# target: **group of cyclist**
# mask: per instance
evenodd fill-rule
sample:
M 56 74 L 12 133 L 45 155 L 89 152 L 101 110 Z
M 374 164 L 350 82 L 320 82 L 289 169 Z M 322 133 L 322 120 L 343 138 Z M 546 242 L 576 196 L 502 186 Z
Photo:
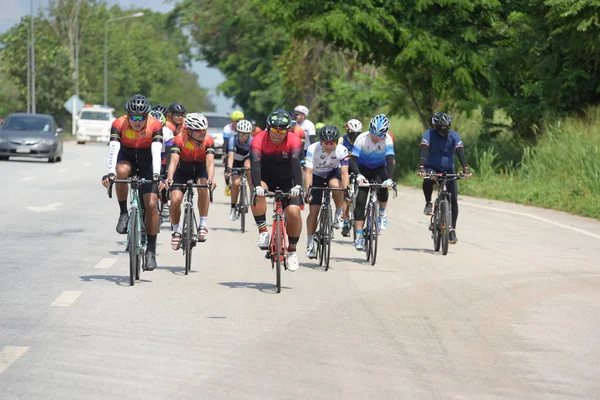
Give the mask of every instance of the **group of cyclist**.
M 288 237 L 287 268 L 292 271 L 298 270 L 297 244 L 302 230 L 301 206 L 305 200 L 309 205 L 306 257 L 316 258 L 314 238 L 322 196 L 321 191 L 312 187 L 349 188 L 351 172 L 358 188 L 354 206 L 355 249 L 362 251 L 365 245 L 363 229 L 369 182 L 380 183 L 378 229 L 383 230 L 388 227 L 387 212 L 388 189 L 394 185 L 395 154 L 389 119 L 382 113 L 373 117 L 366 132 L 358 118 L 346 122 L 346 133 L 343 137 L 337 126 L 317 124 L 318 130 L 308 118 L 309 109 L 299 104 L 292 113 L 282 109 L 275 110 L 267 117 L 265 130 L 258 128 L 239 111 L 231 114 L 232 123 L 223 127 L 226 187 L 231 186 L 231 220 L 235 221 L 241 174 L 246 172 L 254 201 L 252 212 L 258 228 L 258 247 L 267 250 L 271 242 L 266 220 L 266 194 L 278 189 L 290 194 L 283 202 Z M 111 127 L 107 175 L 103 176 L 102 183 L 107 188 L 113 179 L 124 179 L 136 175 L 152 183 L 142 186 L 147 241 L 146 270 L 156 269 L 156 240 L 159 226 L 158 193 L 163 193 L 163 203 L 167 202 L 166 192 L 170 189 L 170 206 L 168 211 L 173 229 L 171 245 L 176 251 L 181 245 L 180 207 L 186 188 L 181 186 L 190 180 L 203 185 L 212 184 L 211 190 L 215 190 L 215 146 L 213 138 L 207 134 L 208 119 L 200 113 L 187 113 L 182 103 L 172 103 L 168 108 L 161 105 L 152 106 L 145 96 L 137 93 L 127 101 L 124 115 L 115 120 Z M 451 117 L 444 113 L 436 113 L 431 120 L 433 128 L 426 131 L 421 142 L 419 175 L 424 176 L 431 172 L 454 172 L 454 153 L 458 155 L 465 177 L 471 176 L 464 154 L 463 144 L 457 132 L 451 130 Z M 342 236 L 349 236 L 351 229 L 348 210 L 351 199 L 347 191 L 335 191 L 332 196 L 335 204 L 334 228 L 342 229 Z M 209 191 L 205 188 L 198 188 L 198 208 L 200 219 L 197 239 L 204 243 L 208 236 Z M 120 213 L 116 229 L 119 234 L 127 234 L 128 218 L 127 201 L 128 187 L 124 184 L 115 184 Z M 447 187 L 452 197 L 452 223 L 449 242 L 457 243 L 455 229 L 458 213 L 456 181 Z M 433 182 L 424 179 L 423 188 L 426 203 L 424 214 L 431 215 Z

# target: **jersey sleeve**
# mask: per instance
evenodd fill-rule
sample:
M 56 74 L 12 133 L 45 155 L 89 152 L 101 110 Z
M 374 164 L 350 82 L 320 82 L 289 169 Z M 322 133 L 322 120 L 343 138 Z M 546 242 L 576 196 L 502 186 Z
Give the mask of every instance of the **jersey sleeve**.
M 463 148 L 464 146 L 459 134 L 457 132 L 453 131 L 452 130 L 452 134 L 454 142 L 454 147 L 455 149 L 459 148 Z
M 429 146 L 430 144 L 430 130 L 426 130 L 424 133 L 423 137 L 420 144 L 422 145 Z
M 230 136 L 230 137 L 228 141 L 228 152 L 234 152 L 235 150 L 234 142 L 235 140 L 235 136 Z
M 232 125 L 228 124 L 223 128 L 223 136 L 224 140 L 229 140 L 229 139 L 231 136 L 231 126 Z
M 173 131 L 166 126 L 165 125 L 162 129 L 163 137 L 163 143 L 166 145 L 170 145 L 172 142 L 174 138 L 174 134 Z
M 349 164 L 349 155 L 348 151 L 346 147 L 342 145 L 338 145 L 336 149 L 336 154 L 338 158 L 340 161 L 341 166 L 348 166 Z
M 361 154 L 362 148 L 363 137 L 358 137 L 355 141 L 352 150 L 352 155 L 358 158 Z
M 316 148 L 316 144 L 311 144 L 308 148 L 306 153 L 305 164 L 305 168 L 313 168 L 313 162 L 314 152 Z
M 114 120 L 111 126 L 110 135 L 110 141 L 115 141 L 120 142 L 121 140 L 121 136 L 123 128 L 123 121 L 122 117 Z
M 152 134 L 152 143 L 157 142 L 162 144 L 163 142 L 163 134 L 162 123 L 158 120 L 153 118 L 149 119 L 148 118 L 149 125 L 150 123 L 149 129 Z
M 181 150 L 183 146 L 183 144 L 182 135 L 178 135 L 174 138 L 173 143 L 173 144 L 171 148 L 171 154 L 175 154 L 179 155 L 181 154 Z
M 303 127 L 306 132 L 307 135 L 311 136 L 315 136 L 316 134 L 316 130 L 314 124 L 310 121 L 306 120 L 305 126 Z
M 206 145 L 205 143 L 206 149 L 206 154 L 215 154 L 215 148 L 214 139 L 210 136 L 208 134 L 205 140 L 206 140 Z
M 386 156 L 391 155 L 395 155 L 394 145 L 390 135 L 386 135 L 385 144 L 385 154 Z

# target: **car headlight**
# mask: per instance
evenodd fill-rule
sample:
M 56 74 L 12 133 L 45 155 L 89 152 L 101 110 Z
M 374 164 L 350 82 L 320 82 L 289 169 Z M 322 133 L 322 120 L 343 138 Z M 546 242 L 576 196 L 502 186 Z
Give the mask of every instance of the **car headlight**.
M 43 141 L 42 139 L 42 144 L 47 145 L 52 145 L 56 142 L 54 140 L 50 139 L 44 139 Z

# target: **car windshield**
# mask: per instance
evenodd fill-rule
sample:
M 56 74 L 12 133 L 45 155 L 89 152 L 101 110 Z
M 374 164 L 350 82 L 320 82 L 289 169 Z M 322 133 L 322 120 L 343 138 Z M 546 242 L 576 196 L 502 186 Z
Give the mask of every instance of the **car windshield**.
M 50 132 L 50 120 L 46 118 L 33 117 L 23 116 L 14 116 L 7 119 L 2 126 L 4 130 L 36 132 Z
M 109 112 L 100 112 L 86 111 L 82 111 L 80 117 L 81 120 L 85 120 L 106 121 L 110 121 L 111 117 Z
M 209 128 L 217 129 L 221 131 L 224 127 L 226 125 L 230 123 L 231 123 L 231 119 L 229 117 L 223 116 L 205 116 L 208 120 L 208 124 Z

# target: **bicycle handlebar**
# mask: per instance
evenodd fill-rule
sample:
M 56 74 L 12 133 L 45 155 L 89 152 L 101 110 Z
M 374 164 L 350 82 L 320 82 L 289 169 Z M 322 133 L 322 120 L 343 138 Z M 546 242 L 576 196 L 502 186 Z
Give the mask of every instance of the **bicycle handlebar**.
M 241 168 L 237 167 L 235 168 L 231 168 L 227 167 L 226 170 L 231 171 L 235 171 L 244 172 L 251 171 L 251 169 L 249 168 Z
M 444 177 L 449 179 L 446 180 L 453 180 L 460 179 L 464 178 L 465 174 L 463 173 L 457 173 L 459 174 L 453 173 L 454 174 L 446 173 L 438 173 L 430 172 L 425 174 L 422 179 L 429 179 L 444 178 Z
M 173 187 L 192 188 L 205 188 L 209 189 L 210 202 L 212 203 L 213 202 L 213 198 L 212 181 L 208 181 L 207 184 L 194 184 L 192 180 L 188 180 L 185 184 L 172 183 L 170 186 L 171 190 Z
M 112 188 L 114 183 L 120 183 L 129 184 L 136 183 L 140 185 L 151 183 L 154 184 L 160 182 L 158 181 L 152 180 L 148 180 L 144 178 L 138 179 L 134 179 L 131 178 L 127 179 L 116 179 L 110 180 L 109 186 L 107 190 L 108 197 L 112 199 Z
M 375 189 L 392 189 L 394 192 L 394 198 L 398 197 L 397 196 L 397 185 L 395 182 L 390 186 L 385 186 L 380 183 L 376 183 L 367 182 L 363 183 L 359 183 L 358 187 L 361 188 L 361 187 L 365 187 Z

